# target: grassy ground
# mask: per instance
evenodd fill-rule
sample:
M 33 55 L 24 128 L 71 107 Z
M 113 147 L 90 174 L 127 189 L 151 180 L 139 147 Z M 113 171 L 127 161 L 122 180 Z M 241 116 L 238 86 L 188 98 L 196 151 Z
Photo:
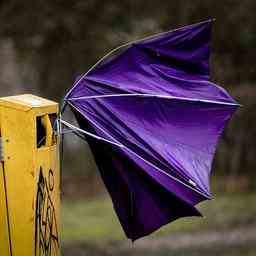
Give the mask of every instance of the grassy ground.
M 123 232 L 112 207 L 109 197 L 101 197 L 93 200 L 82 200 L 74 201 L 64 200 L 62 207 L 62 240 L 65 242 L 69 241 L 106 242 L 121 240 L 125 238 Z M 190 232 L 199 230 L 222 229 L 255 223 L 256 225 L 256 192 L 255 194 L 229 195 L 219 196 L 213 200 L 204 202 L 198 207 L 204 215 L 204 218 L 196 217 L 191 217 L 178 220 L 164 227 L 155 233 L 153 237 L 161 235 L 161 236 L 176 232 Z
M 122 229 L 112 208 L 111 202 L 107 196 L 100 197 L 93 200 L 64 200 L 62 208 L 62 239 L 65 251 L 64 255 L 120 255 L 121 250 L 123 255 L 145 255 L 146 250 L 148 255 L 170 256 L 179 255 L 216 255 L 220 256 L 229 255 L 239 256 L 250 255 L 254 255 L 256 248 L 256 193 L 247 194 L 219 195 L 213 200 L 202 203 L 199 207 L 205 218 L 192 217 L 179 220 L 168 225 L 162 228 L 150 237 L 137 242 L 133 245 L 126 241 Z M 81 254 L 72 250 L 78 250 L 82 252 L 90 250 L 89 254 Z M 186 243 L 189 238 L 190 243 Z M 176 244 L 182 245 L 177 247 Z M 155 243 L 155 247 L 151 246 Z

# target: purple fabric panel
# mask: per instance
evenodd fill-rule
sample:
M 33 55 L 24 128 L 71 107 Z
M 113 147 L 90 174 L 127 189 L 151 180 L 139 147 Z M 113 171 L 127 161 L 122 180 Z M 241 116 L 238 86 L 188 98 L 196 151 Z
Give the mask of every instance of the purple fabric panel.
M 169 173 L 171 176 L 182 181 L 183 182 L 188 184 L 187 179 L 177 174 L 176 170 L 169 166 L 162 167 L 160 162 L 152 161 L 154 157 L 152 154 L 152 159 L 149 159 L 146 153 L 142 151 L 138 152 L 137 148 L 133 147 L 134 151 L 130 150 L 129 147 L 125 148 L 119 148 L 119 150 L 126 158 L 135 163 L 150 176 L 155 179 L 161 184 L 169 191 L 174 193 L 183 200 L 192 205 L 194 205 L 207 198 L 205 196 L 201 195 L 180 183 L 168 176 Z M 117 136 L 109 133 L 107 134 L 101 131 L 106 127 L 103 126 L 95 119 L 91 116 L 86 113 L 87 120 L 90 120 L 90 122 L 87 122 L 89 131 L 114 142 L 124 142 L 123 144 L 125 145 L 125 141 L 121 141 L 117 140 Z M 163 168 L 164 172 L 159 171 L 159 165 Z M 83 110 L 81 109 L 81 113 L 80 115 L 84 116 Z M 149 164 L 146 160 L 149 160 L 149 162 L 153 163 L 153 166 Z M 141 156 L 145 158 L 145 160 L 142 159 L 138 156 Z M 130 171 L 126 168 L 128 173 Z M 167 175 L 164 173 L 166 171 Z
M 209 77 L 209 67 L 210 45 L 209 45 L 211 33 L 212 19 L 207 21 L 192 25 L 183 27 L 176 30 L 165 33 L 152 39 L 146 40 L 138 43 L 138 45 L 142 47 L 152 51 L 158 56 L 162 56 L 166 57 L 170 60 L 173 60 L 176 69 L 182 69 L 180 70 L 191 72 L 202 76 Z
M 107 133 L 97 134 L 105 138 L 125 145 L 128 149 L 137 154 L 157 167 L 189 184 L 189 181 L 193 181 L 199 190 L 210 197 L 209 178 L 212 161 L 218 139 L 226 123 L 236 108 L 235 106 L 228 106 L 216 104 L 180 101 L 158 98 L 124 97 L 112 97 L 97 99 L 77 100 L 73 102 L 81 113 L 92 121 L 98 127 Z
M 204 197 L 176 182 L 156 170 L 131 154 L 124 154 L 124 150 L 106 143 L 98 142 L 88 137 L 87 140 L 91 148 L 97 164 L 104 182 L 111 196 L 112 201 L 118 217 L 123 228 L 128 238 L 135 240 L 152 232 L 171 221 L 184 216 L 202 216 L 193 205 L 205 199 Z M 81 127 L 92 132 L 97 132 L 97 129 L 85 120 L 81 115 L 76 112 L 75 114 Z M 181 199 L 179 196 L 186 199 L 189 203 Z M 148 175 L 145 169 L 152 174 Z
M 202 73 L 207 73 L 208 67 L 205 63 L 208 62 L 209 54 L 209 33 L 211 22 L 206 22 L 198 25 L 194 25 L 166 33 L 160 37 L 160 42 L 156 39 L 148 43 L 137 43 L 132 45 L 126 50 L 109 61 L 106 61 L 102 64 L 97 66 L 74 87 L 68 96 L 68 98 L 92 95 L 120 94 L 127 93 L 138 93 L 189 98 L 196 99 L 218 101 L 236 103 L 224 89 L 209 81 L 208 75 L 202 75 Z M 164 47 L 166 54 L 161 55 L 153 53 L 155 51 L 148 51 L 146 47 Z M 176 66 L 175 55 L 184 55 L 182 62 L 187 68 L 180 68 Z M 177 36 L 180 32 L 181 37 L 176 43 Z M 171 53 L 175 56 L 170 58 Z M 193 51 L 199 52 L 196 55 Z M 171 38 L 174 34 L 174 39 Z M 180 60 L 181 57 L 176 57 Z M 190 44 L 192 40 L 192 47 Z
M 185 73 L 182 71 L 174 69 L 170 64 L 168 65 L 162 61 L 148 55 L 139 49 L 132 47 L 126 51 L 126 54 L 119 57 L 109 64 L 109 66 L 103 66 L 97 69 L 80 81 L 70 94 L 68 98 L 95 95 L 120 94 L 135 93 L 179 97 L 183 97 L 191 99 L 207 100 L 236 103 L 234 101 L 227 93 L 224 89 L 207 80 L 202 79 L 194 74 Z M 139 58 L 141 56 L 144 58 Z
M 125 89 L 115 88 L 115 86 L 111 85 L 104 84 L 93 81 L 91 81 L 88 79 L 82 79 L 71 91 L 67 99 L 74 97 L 77 98 L 77 97 L 90 96 L 100 95 L 117 94 L 123 94 L 128 92 Z

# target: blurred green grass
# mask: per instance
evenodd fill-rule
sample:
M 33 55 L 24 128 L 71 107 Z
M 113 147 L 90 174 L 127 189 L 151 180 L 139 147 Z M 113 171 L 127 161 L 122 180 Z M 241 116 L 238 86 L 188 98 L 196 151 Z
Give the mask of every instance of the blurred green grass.
M 111 243 L 125 239 L 125 236 L 115 214 L 109 197 L 105 195 L 94 199 L 74 200 L 67 199 L 62 201 L 62 228 L 61 232 L 62 236 L 62 240 L 64 243 L 73 242 L 83 242 L 95 244 L 104 244 Z M 158 231 L 154 233 L 151 237 L 165 236 L 172 233 L 191 232 L 195 232 L 205 230 L 219 230 L 254 224 L 256 224 L 256 192 L 252 193 L 234 194 L 217 195 L 215 199 L 201 203 L 198 208 L 203 214 L 205 218 L 195 217 L 183 218 L 165 226 Z M 164 253 L 160 255 L 168 255 Z

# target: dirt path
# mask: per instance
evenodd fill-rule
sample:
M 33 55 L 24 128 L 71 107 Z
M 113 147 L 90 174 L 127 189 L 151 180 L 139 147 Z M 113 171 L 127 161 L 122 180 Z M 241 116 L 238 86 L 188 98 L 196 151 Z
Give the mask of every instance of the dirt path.
M 198 231 L 193 234 L 189 233 L 177 233 L 169 236 L 156 238 L 146 238 L 139 240 L 132 244 L 131 242 L 127 241 L 115 244 L 116 245 L 107 246 L 107 248 L 97 248 L 84 244 L 72 244 L 64 246 L 63 251 L 63 256 L 90 256 L 101 256 L 124 255 L 135 256 L 145 255 L 149 252 L 154 255 L 158 255 L 158 250 L 167 250 L 176 251 L 197 248 L 204 249 L 217 247 L 232 247 L 245 246 L 249 244 L 256 244 L 256 224 L 245 227 L 240 227 L 229 230 L 204 231 L 200 234 Z
M 137 241 L 134 246 L 130 243 L 125 242 L 121 247 L 123 251 L 131 250 L 139 252 L 140 251 L 148 251 L 153 252 L 159 250 L 159 248 L 164 249 L 169 249 L 174 250 L 191 248 L 196 247 L 201 247 L 199 248 L 208 247 L 214 247 L 215 245 L 222 246 L 238 246 L 245 245 L 251 243 L 256 243 L 256 225 L 245 227 L 236 228 L 231 230 L 204 231 L 201 233 L 197 232 L 193 234 L 189 233 L 189 234 L 183 233 L 175 234 L 165 237 L 153 238 L 155 239 L 147 238 Z

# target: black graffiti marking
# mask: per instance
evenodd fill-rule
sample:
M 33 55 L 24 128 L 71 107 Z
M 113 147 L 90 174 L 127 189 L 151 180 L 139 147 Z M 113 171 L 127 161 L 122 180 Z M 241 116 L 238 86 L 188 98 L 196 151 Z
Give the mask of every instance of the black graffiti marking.
M 53 172 L 50 168 L 48 175 L 48 182 L 50 191 L 53 191 L 54 187 L 54 177 Z
M 53 171 L 49 169 L 48 177 L 48 181 L 43 175 L 42 167 L 40 167 L 40 170 L 38 183 L 36 203 L 36 212 L 35 216 L 36 220 L 35 235 L 35 256 L 39 255 L 40 256 L 47 256 L 58 255 L 59 249 L 60 248 L 59 241 L 57 222 L 56 218 L 55 209 L 51 197 L 51 193 L 54 188 L 54 180 Z

